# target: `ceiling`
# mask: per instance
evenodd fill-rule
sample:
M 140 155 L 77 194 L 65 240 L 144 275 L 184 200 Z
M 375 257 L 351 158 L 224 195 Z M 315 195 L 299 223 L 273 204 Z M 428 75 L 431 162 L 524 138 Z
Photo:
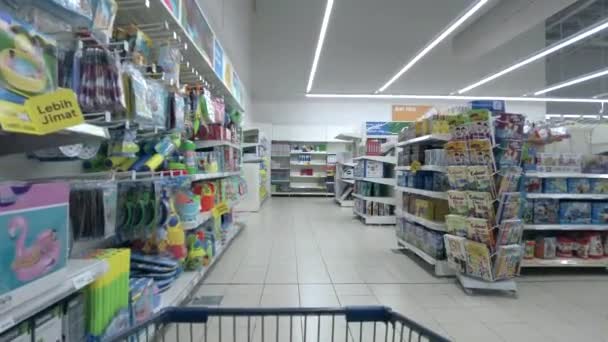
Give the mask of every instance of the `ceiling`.
M 597 19 L 598 5 L 604 10 L 607 0 L 493 0 L 480 13 L 433 50 L 385 92 L 396 94 L 449 94 L 507 66 L 545 47 L 549 41 L 562 38 Z M 313 87 L 312 93 L 373 93 L 389 79 L 419 51 L 477 0 L 335 0 L 326 38 Z M 253 37 L 253 87 L 251 91 L 254 101 L 270 101 L 303 99 L 325 7 L 327 0 L 257 0 Z M 532 64 L 472 91 L 468 95 L 518 96 L 544 88 L 547 83 L 559 82 L 579 73 L 580 67 L 569 68 L 569 64 L 581 64 L 565 56 L 581 54 L 588 50 L 604 49 L 602 45 L 590 46 L 585 42 L 563 53 Z M 591 97 L 602 85 L 594 84 L 591 89 L 572 89 L 579 96 Z M 604 60 L 593 55 L 589 68 L 604 64 Z M 569 96 L 567 91 L 561 91 L 558 96 Z M 583 10 L 576 10 L 583 5 L 588 6 Z

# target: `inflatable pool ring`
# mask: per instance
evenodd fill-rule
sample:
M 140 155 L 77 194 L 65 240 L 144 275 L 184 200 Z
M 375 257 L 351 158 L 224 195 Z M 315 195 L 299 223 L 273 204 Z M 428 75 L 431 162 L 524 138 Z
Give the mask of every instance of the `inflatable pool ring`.
M 47 87 L 47 81 L 43 61 L 34 59 L 30 54 L 24 51 L 16 49 L 9 48 L 0 51 L 0 72 L 8 84 L 19 90 L 31 93 L 41 93 Z

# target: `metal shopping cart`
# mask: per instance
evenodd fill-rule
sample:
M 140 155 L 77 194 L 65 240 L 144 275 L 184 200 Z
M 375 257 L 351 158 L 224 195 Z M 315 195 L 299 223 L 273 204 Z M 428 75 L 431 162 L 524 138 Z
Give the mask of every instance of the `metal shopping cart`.
M 415 341 L 450 342 L 449 340 L 385 306 L 354 306 L 356 307 L 332 308 L 218 308 L 194 307 L 167 308 L 148 320 L 109 340 L 111 342 L 126 341 L 130 342 L 157 341 L 167 342 L 171 341 L 232 342 L 240 341 L 255 342 L 293 342 L 374 341 L 396 342 Z

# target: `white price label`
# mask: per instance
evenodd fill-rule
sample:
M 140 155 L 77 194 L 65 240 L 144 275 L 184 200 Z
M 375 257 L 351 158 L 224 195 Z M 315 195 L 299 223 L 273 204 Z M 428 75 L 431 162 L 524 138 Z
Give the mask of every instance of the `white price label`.
M 94 276 L 92 272 L 91 271 L 87 271 L 77 276 L 72 279 L 75 290 L 79 290 L 94 281 Z
M 0 296 L 0 313 L 6 311 L 11 308 L 12 304 L 12 296 L 10 295 L 3 295 L 5 296 Z
M 11 317 L 9 317 L 1 321 L 0 322 L 0 332 L 2 332 L 14 326 L 15 324 L 15 322 L 13 318 Z

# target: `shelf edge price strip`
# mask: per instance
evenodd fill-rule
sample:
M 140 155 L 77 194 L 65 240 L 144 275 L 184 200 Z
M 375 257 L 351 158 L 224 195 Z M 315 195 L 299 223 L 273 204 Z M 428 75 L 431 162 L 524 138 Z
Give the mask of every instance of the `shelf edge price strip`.
M 94 281 L 94 276 L 92 272 L 91 271 L 87 271 L 77 276 L 72 279 L 73 285 L 76 290 L 79 290 L 86 286 Z

